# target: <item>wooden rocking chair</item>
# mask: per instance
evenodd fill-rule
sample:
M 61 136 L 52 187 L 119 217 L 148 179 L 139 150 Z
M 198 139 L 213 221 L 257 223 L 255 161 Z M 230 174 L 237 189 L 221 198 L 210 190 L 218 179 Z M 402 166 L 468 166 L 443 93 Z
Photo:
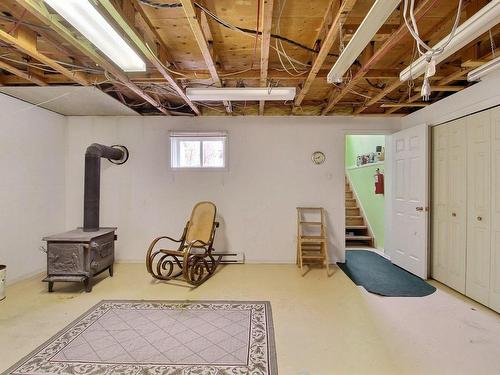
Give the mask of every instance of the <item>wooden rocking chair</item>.
M 148 272 L 155 278 L 162 280 L 170 280 L 182 275 L 187 282 L 196 286 L 201 284 L 214 274 L 222 256 L 214 257 L 212 252 L 216 229 L 220 224 L 215 221 L 216 213 L 216 206 L 211 202 L 199 202 L 193 208 L 190 220 L 187 222 L 181 238 L 177 240 L 167 236 L 162 236 L 153 240 L 147 252 L 146 259 L 146 267 Z M 162 248 L 155 250 L 154 249 L 158 242 L 164 239 L 179 243 L 177 250 L 164 249 Z

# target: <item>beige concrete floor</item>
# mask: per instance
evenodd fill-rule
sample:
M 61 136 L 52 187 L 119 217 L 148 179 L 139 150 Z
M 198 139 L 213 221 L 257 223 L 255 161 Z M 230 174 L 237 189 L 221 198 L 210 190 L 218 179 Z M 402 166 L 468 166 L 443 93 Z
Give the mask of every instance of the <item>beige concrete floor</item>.
M 301 278 L 294 265 L 232 265 L 223 267 L 212 279 L 196 289 L 152 281 L 141 264 L 116 264 L 114 278 L 102 276 L 90 294 L 84 293 L 78 285 L 56 283 L 53 294 L 46 293 L 46 285 L 38 277 L 15 284 L 7 288 L 7 299 L 0 303 L 0 373 L 42 343 L 102 299 L 227 300 L 271 300 L 275 327 L 279 370 L 280 375 L 363 374 L 500 374 L 500 319 L 499 315 L 437 283 L 438 291 L 430 296 L 419 298 L 386 298 L 373 295 L 356 286 L 336 267 L 332 276 L 327 278 L 324 270 L 313 270 Z

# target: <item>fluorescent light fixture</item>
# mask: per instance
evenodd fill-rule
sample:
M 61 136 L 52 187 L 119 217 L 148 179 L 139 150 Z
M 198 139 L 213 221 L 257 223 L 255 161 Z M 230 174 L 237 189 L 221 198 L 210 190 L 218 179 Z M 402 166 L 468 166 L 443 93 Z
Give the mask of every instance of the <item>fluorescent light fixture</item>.
M 376 33 L 399 4 L 402 0 L 376 0 L 344 50 L 342 52 L 327 76 L 327 83 L 341 83 L 343 76 L 363 50 L 373 38 Z
M 146 64 L 141 58 L 126 42 L 88 0 L 44 0 L 49 5 L 74 27 L 104 54 L 125 72 L 141 72 L 146 71 Z
M 447 58 L 480 36 L 500 22 L 500 0 L 493 0 L 477 12 L 457 28 L 456 33 L 454 37 L 442 53 L 434 57 L 436 63 L 439 63 Z M 400 73 L 400 81 L 406 81 L 412 78 L 416 78 L 425 73 L 427 66 L 426 56 L 423 55 L 412 63 Z M 450 36 L 446 36 L 432 48 L 438 48 L 446 43 Z
M 274 101 L 294 100 L 296 93 L 295 87 L 284 87 L 260 88 L 244 87 L 242 88 L 187 88 L 186 91 L 188 98 L 194 101 L 255 101 L 259 100 L 270 101 L 276 100 Z
M 468 73 L 467 79 L 469 82 L 480 81 L 482 77 L 483 77 L 497 70 L 500 70 L 500 56 L 484 64 Z

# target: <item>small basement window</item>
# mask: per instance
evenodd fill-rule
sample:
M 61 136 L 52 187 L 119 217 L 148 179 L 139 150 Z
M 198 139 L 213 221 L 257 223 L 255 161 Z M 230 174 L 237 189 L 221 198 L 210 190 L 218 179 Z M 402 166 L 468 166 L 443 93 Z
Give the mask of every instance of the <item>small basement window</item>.
M 171 168 L 178 169 L 225 169 L 227 162 L 227 133 L 223 132 L 190 133 L 186 132 L 171 132 L 170 136 L 171 142 Z

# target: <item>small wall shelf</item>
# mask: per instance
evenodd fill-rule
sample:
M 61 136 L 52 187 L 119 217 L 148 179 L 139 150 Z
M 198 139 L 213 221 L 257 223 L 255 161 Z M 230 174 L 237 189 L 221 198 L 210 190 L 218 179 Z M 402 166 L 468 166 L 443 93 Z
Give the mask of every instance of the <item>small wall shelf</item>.
M 384 161 L 379 161 L 381 162 L 371 163 L 365 164 L 360 166 L 356 166 L 346 167 L 346 170 L 352 170 L 357 169 L 364 168 L 372 166 L 382 166 L 384 165 Z

